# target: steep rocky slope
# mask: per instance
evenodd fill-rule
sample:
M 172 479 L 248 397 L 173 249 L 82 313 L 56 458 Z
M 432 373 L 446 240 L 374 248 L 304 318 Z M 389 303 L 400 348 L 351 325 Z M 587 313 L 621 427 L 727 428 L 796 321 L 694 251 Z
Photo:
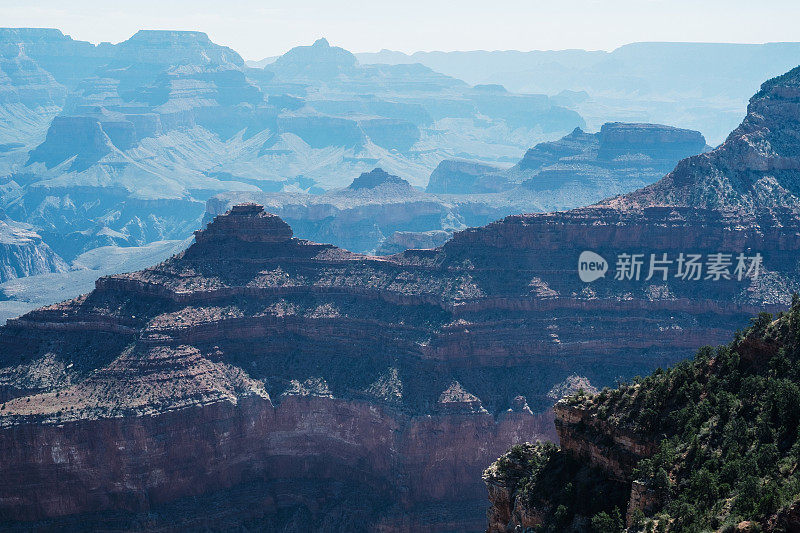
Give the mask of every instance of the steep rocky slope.
M 731 527 L 756 528 L 745 519 L 754 519 L 769 530 L 792 531 L 800 527 L 796 519 L 797 481 L 791 476 L 795 469 L 796 405 L 790 398 L 797 386 L 793 370 L 797 353 L 797 326 L 800 304 L 796 299 L 791 312 L 774 323 L 761 314 L 747 334 L 717 351 L 702 350 L 694 362 L 682 364 L 665 373 L 660 371 L 638 383 L 595 396 L 580 395 L 555 407 L 556 423 L 563 451 L 548 447 L 524 446 L 511 451 L 485 473 L 493 505 L 489 513 L 490 531 L 511 531 L 516 525 L 541 526 L 552 531 L 600 529 L 600 524 L 588 520 L 595 514 L 606 513 L 598 519 L 614 528 L 615 512 L 635 531 L 645 526 L 640 513 L 654 517 L 664 530 L 691 531 Z M 717 150 L 681 161 L 674 171 L 652 186 L 601 203 L 593 209 L 621 214 L 626 221 L 657 212 L 683 213 L 689 223 L 703 223 L 710 213 L 747 230 L 757 241 L 743 240 L 740 245 L 756 249 L 768 240 L 781 240 L 793 250 L 800 242 L 797 231 L 800 142 L 800 67 L 767 82 L 751 100 L 745 120 Z M 798 258 L 794 251 L 784 259 L 796 269 Z M 593 505 L 581 505 L 574 495 L 578 493 Z M 562 489 L 567 485 L 579 488 L 570 495 Z M 738 231 L 729 229 L 728 238 L 736 240 Z M 548 492 L 555 478 L 560 489 Z M 782 285 L 796 292 L 796 282 Z
M 39 274 L 54 272 L 64 272 L 68 269 L 68 265 L 42 241 L 41 237 L 29 225 L 17 222 L 2 214 L 0 218 L 0 283 L 16 278 Z
M 186 252 L 158 266 L 139 273 L 102 278 L 91 295 L 39 310 L 9 322 L 2 334 L 3 374 L 2 445 L 20 469 L 9 481 L 1 515 L 7 520 L 28 520 L 104 510 L 145 511 L 187 497 L 258 481 L 266 486 L 264 498 L 278 482 L 285 485 L 274 506 L 308 514 L 316 522 L 324 512 L 352 514 L 352 505 L 324 501 L 321 489 L 328 482 L 371 492 L 384 509 L 361 527 L 408 530 L 477 527 L 481 511 L 479 486 L 463 483 L 481 470 L 481 462 L 525 434 L 542 434 L 552 418 L 532 413 L 521 392 L 540 404 L 547 402 L 540 384 L 524 391 L 513 385 L 500 394 L 486 394 L 503 370 L 490 363 L 483 369 L 448 361 L 444 349 L 424 346 L 432 328 L 460 328 L 419 278 L 425 267 L 370 258 L 292 238 L 289 225 L 253 205 L 242 205 L 215 219 Z M 305 478 L 320 480 L 309 493 L 311 511 L 298 504 Z M 436 290 L 454 294 L 466 289 L 443 273 Z M 131 479 L 126 488 L 115 488 L 119 474 Z M 55 493 L 41 490 L 41 484 L 68 487 Z M 32 430 L 44 448 L 22 436 Z M 101 442 L 91 438 L 97 431 L 110 432 Z M 204 520 L 201 509 L 193 509 L 193 520 Z M 121 469 L 114 473 L 104 467 L 113 462 Z M 56 448 L 69 451 L 63 463 Z M 97 474 L 105 481 L 85 483 Z M 292 523 L 291 515 L 276 523 Z M 275 519 L 271 510 L 265 524 Z
M 765 312 L 752 320 L 752 325 L 727 346 L 702 348 L 694 359 L 612 390 L 587 395 L 583 390 L 555 405 L 555 422 L 561 445 L 517 445 L 484 472 L 491 502 L 488 532 L 516 531 L 517 527 L 539 527 L 543 531 L 623 531 L 676 531 L 795 531 L 800 530 L 797 433 L 800 410 L 797 399 L 800 395 L 800 299 L 796 298 L 789 312 L 775 319 Z
M 507 179 L 502 176 L 503 168 L 478 162 L 462 160 L 443 160 L 432 172 L 425 190 L 430 193 L 457 194 L 466 194 L 498 192 L 506 190 L 512 186 Z
M 45 519 L 57 524 L 149 524 L 155 528 L 171 520 L 200 527 L 236 520 L 213 503 L 233 494 L 229 511 L 250 525 L 302 526 L 397 531 L 479 530 L 485 526 L 480 470 L 510 444 L 548 435 L 552 391 L 563 390 L 573 373 L 598 386 L 676 362 L 704 344 L 722 342 L 759 310 L 782 310 L 798 281 L 799 215 L 787 205 L 759 196 L 756 219 L 746 210 L 652 204 L 623 209 L 623 201 L 568 212 L 513 216 L 487 226 L 460 232 L 439 249 L 409 251 L 382 259 L 294 238 L 286 222 L 249 203 L 216 217 L 185 252 L 143 271 L 100 278 L 91 294 L 29 313 L 0 329 L 4 407 L 0 409 L 0 446 L 11 460 L 0 463 L 0 516 L 21 526 Z M 759 148 L 748 153 L 750 180 L 730 180 L 740 198 L 755 198 L 762 183 L 788 192 L 796 176 L 792 143 L 779 142 L 797 135 L 799 69 L 768 83 L 751 101 L 749 118 L 720 149 L 682 162 L 670 179 L 677 181 L 697 161 L 711 161 L 710 170 L 728 165 L 737 142 Z M 648 275 L 615 277 L 615 258 L 632 253 L 676 261 L 680 253 L 702 254 L 703 276 L 677 276 L 677 263 Z M 589 282 L 578 277 L 579 257 L 588 249 L 609 259 L 608 275 Z M 762 258 L 758 270 L 723 269 L 718 253 Z M 709 188 L 718 179 L 712 171 L 693 177 L 696 189 Z M 368 501 L 334 498 L 336 490 L 369 494 Z M 582 259 L 588 272 L 598 273 L 600 259 Z

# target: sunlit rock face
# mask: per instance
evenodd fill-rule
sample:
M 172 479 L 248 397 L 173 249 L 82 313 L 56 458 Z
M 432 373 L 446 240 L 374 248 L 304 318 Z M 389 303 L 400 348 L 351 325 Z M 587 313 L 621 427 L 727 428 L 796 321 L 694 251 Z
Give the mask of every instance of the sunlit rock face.
M 42 240 L 41 236 L 33 230 L 31 226 L 12 220 L 3 213 L 0 213 L 0 282 L 4 282 L 12 279 L 34 275 L 67 271 L 69 267 L 64 260 L 50 249 Z

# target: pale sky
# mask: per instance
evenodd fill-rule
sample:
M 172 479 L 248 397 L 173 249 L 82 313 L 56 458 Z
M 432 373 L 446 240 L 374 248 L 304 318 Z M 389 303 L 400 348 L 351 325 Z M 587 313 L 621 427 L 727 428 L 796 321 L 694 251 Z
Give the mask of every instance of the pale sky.
M 261 0 L 129 0 L 0 0 L 0 26 L 21 27 L 55 27 L 77 39 L 95 42 L 125 40 L 139 29 L 173 29 L 206 31 L 214 42 L 232 47 L 248 60 L 281 54 L 293 46 L 311 43 L 323 35 L 333 44 L 355 52 L 376 51 L 385 48 L 402 51 L 500 49 L 534 50 L 576 48 L 610 50 L 623 44 L 640 41 L 674 41 L 758 43 L 780 41 L 800 41 L 800 3 L 796 0 L 535 0 L 406 0 L 390 2 L 378 0 Z

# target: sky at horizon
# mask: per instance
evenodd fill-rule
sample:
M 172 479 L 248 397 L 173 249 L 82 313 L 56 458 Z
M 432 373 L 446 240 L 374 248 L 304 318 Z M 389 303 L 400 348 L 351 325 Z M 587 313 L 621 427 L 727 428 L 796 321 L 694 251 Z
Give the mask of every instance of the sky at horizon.
M 0 0 L 0 27 L 56 27 L 77 40 L 121 42 L 140 29 L 196 30 L 206 32 L 214 42 L 231 47 L 251 61 L 282 54 L 293 46 L 310 44 L 320 37 L 354 52 L 374 52 L 384 48 L 406 52 L 437 50 L 544 50 L 577 48 L 608 51 L 630 42 L 669 41 L 757 43 L 800 40 L 800 33 L 796 21 L 800 15 L 800 3 L 795 0 L 764 0 L 758 3 L 740 0 L 563 0 L 546 2 L 537 0 L 463 0 L 459 3 L 436 0 L 407 0 L 400 2 L 353 0 L 346 4 L 317 0 L 234 0 L 224 3 L 214 0 L 140 0 L 125 4 L 103 0 L 37 0 L 34 6 L 29 0 Z

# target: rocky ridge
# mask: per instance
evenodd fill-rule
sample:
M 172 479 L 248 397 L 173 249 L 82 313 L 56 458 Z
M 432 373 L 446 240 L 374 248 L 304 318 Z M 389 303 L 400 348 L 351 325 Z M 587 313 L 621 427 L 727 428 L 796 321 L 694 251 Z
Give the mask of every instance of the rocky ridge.
M 51 250 L 42 240 L 41 236 L 35 232 L 31 226 L 14 221 L 3 215 L 0 219 L 0 283 L 13 279 L 32 275 L 55 272 L 64 272 L 69 268 L 63 259 Z
M 581 391 L 556 403 L 554 411 L 560 446 L 527 444 L 515 446 L 484 472 L 491 503 L 487 532 L 496 533 L 534 526 L 545 531 L 596 531 L 609 522 L 618 530 L 633 532 L 658 530 L 676 532 L 700 530 L 789 532 L 799 529 L 796 471 L 796 428 L 799 411 L 789 398 L 797 392 L 798 324 L 800 301 L 795 295 L 791 310 L 776 317 L 762 312 L 732 343 L 715 348 L 703 347 L 693 359 L 615 388 L 592 393 Z
M 481 193 L 505 191 L 520 188 L 546 192 L 551 195 L 564 190 L 583 195 L 600 194 L 612 195 L 637 189 L 656 181 L 672 170 L 679 160 L 707 151 L 704 137 L 698 132 L 656 124 L 626 123 L 605 123 L 597 133 L 588 133 L 579 128 L 559 140 L 540 143 L 526 151 L 525 156 L 508 170 L 472 162 L 447 160 L 441 163 L 431 176 L 427 191 L 442 193 Z

